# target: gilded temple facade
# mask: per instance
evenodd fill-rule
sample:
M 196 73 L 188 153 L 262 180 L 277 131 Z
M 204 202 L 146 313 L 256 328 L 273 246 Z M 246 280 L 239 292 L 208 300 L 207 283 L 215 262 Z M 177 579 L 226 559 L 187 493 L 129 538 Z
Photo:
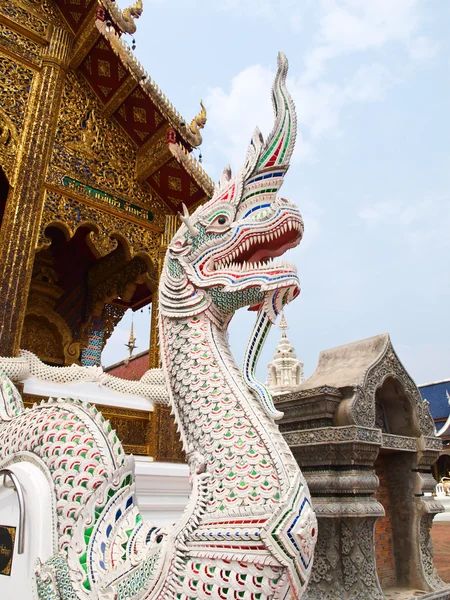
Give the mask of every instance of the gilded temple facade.
M 125 311 L 153 303 L 149 367 L 160 366 L 156 332 L 157 288 L 165 247 L 177 226 L 176 214 L 183 202 L 190 209 L 203 202 L 214 191 L 212 182 L 189 153 L 200 144 L 206 117 L 204 106 L 190 124 L 182 118 L 133 56 L 124 38 L 136 28 L 134 21 L 143 9 L 139 3 L 122 12 L 109 0 L 18 0 L 11 2 L 0 0 L 0 247 L 0 356 L 18 356 L 19 349 L 30 350 L 48 365 L 67 366 L 72 364 L 99 365 L 102 347 Z

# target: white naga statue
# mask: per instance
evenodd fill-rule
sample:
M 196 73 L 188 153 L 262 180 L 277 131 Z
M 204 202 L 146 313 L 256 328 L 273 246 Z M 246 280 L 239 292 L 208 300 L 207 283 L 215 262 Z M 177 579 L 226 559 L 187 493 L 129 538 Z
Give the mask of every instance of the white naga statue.
M 181 218 L 183 223 L 168 248 L 159 289 L 161 354 L 171 403 L 190 466 L 192 489 L 190 500 L 180 521 L 165 530 L 142 520 L 136 501 L 133 457 L 127 456 L 110 425 L 93 406 L 72 399 L 51 399 L 25 411 L 19 393 L 4 375 L 0 408 L 0 469 L 13 470 L 19 464 L 32 464 L 39 469 L 40 477 L 34 500 L 45 493 L 51 498 L 49 531 L 54 555 L 35 567 L 35 592 L 38 600 L 151 600 L 288 600 L 300 598 L 309 579 L 318 527 L 304 479 L 274 420 L 280 417 L 265 386 L 254 379 L 254 368 L 269 329 L 284 306 L 299 294 L 299 284 L 294 266 L 273 259 L 301 242 L 303 224 L 297 205 L 276 196 L 288 168 L 296 137 L 296 121 L 293 102 L 285 86 L 287 60 L 280 54 L 273 92 L 275 124 L 266 142 L 257 129 L 251 141 L 243 168 L 233 178 L 226 168 L 212 198 L 189 217 L 187 210 Z M 246 354 L 243 372 L 237 367 L 228 346 L 227 327 L 236 310 L 247 305 L 258 314 Z

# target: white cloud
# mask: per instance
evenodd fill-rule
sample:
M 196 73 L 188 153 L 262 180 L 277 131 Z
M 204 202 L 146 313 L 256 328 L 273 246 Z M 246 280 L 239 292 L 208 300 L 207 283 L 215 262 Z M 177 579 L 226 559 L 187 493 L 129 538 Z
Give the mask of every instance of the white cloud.
M 342 86 L 324 81 L 315 82 L 308 85 L 302 83 L 301 76 L 288 78 L 288 87 L 296 104 L 298 123 L 298 129 L 296 149 L 293 160 L 300 161 L 311 159 L 315 151 L 315 143 L 325 135 L 340 135 L 340 115 L 343 108 L 351 102 L 363 102 L 383 100 L 394 79 L 383 65 L 376 63 L 359 68 Z M 204 100 L 208 110 L 208 128 L 212 133 L 214 147 L 222 152 L 235 168 L 241 165 L 253 129 L 257 124 L 265 135 L 270 132 L 273 120 L 272 108 L 270 102 L 270 90 L 275 73 L 259 65 L 253 65 L 245 69 L 232 79 L 229 93 L 221 88 L 213 88 Z
M 387 91 L 395 81 L 395 80 L 388 68 L 381 64 L 377 63 L 369 65 L 363 66 L 358 69 L 350 82 L 346 85 L 345 92 L 348 100 L 364 102 L 369 101 L 381 101 L 385 99 Z
M 299 31 L 303 23 L 303 15 L 308 4 L 308 1 L 290 0 L 221 0 L 216 5 L 216 9 L 220 11 L 227 11 L 254 19 L 259 17 L 271 22 L 275 26 L 285 26 L 286 23 L 292 31 Z M 208 9 L 212 5 L 208 2 Z
M 412 246 L 417 247 L 432 243 L 434 247 L 443 249 L 450 247 L 450 199 L 446 197 L 426 197 L 416 200 L 412 199 L 408 202 L 392 201 L 375 202 L 360 209 L 358 216 L 369 228 L 382 227 L 396 227 L 403 240 Z
M 317 44 L 305 58 L 306 69 L 303 77 L 305 82 L 311 82 L 321 77 L 329 60 L 347 54 L 378 49 L 387 44 L 397 43 L 404 47 L 413 59 L 423 60 L 434 55 L 436 48 L 432 41 L 418 33 L 423 21 L 419 6 L 419 0 L 321 0 L 320 5 L 319 30 L 316 37 Z
M 306 58 L 304 71 L 289 77 L 288 85 L 297 107 L 299 131 L 294 160 L 307 160 L 314 156 L 317 140 L 327 135 L 340 136 L 340 118 L 343 108 L 353 102 L 366 102 L 383 101 L 389 89 L 408 75 L 412 62 L 430 58 L 436 51 L 436 45 L 421 33 L 424 18 L 419 9 L 419 0 L 320 0 L 318 7 L 318 27 L 313 46 Z M 215 139 L 214 146 L 222 152 L 233 165 L 240 166 L 253 128 L 257 124 L 266 134 L 270 131 L 272 120 L 269 93 L 274 73 L 260 65 L 253 65 L 246 68 L 233 78 L 229 92 L 220 87 L 210 90 L 206 102 L 209 112 L 209 127 Z M 335 71 L 332 77 L 324 77 L 329 60 L 355 53 L 361 58 L 353 73 L 339 76 Z M 395 60 L 397 73 L 392 72 L 392 66 L 366 56 L 367 50 L 377 50 L 383 59 L 381 49 L 393 44 L 407 51 Z M 253 6 L 253 0 L 245 0 L 241 3 L 236 0 L 228 0 L 220 7 L 231 10 L 240 5 L 241 9 Z M 268 14 L 276 9 L 276 1 L 264 0 L 259 9 Z M 392 51 L 388 57 L 392 63 Z

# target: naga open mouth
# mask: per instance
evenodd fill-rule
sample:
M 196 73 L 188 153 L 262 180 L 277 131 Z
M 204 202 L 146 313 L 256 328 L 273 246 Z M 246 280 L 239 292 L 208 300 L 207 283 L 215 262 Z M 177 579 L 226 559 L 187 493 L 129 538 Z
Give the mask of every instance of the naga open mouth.
M 298 245 L 303 235 L 303 223 L 299 214 L 292 213 L 286 215 L 269 229 L 259 230 L 254 227 L 246 228 L 236 237 L 234 242 L 227 250 L 225 254 L 211 261 L 210 268 L 216 271 L 245 271 L 264 270 L 276 268 L 282 268 L 296 271 L 294 266 L 284 262 L 275 261 L 271 259 L 281 256 L 288 250 Z

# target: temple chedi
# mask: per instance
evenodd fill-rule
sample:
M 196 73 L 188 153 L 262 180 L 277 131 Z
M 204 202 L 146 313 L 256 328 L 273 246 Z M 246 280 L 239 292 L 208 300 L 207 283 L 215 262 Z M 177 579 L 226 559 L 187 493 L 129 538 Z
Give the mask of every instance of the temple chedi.
M 268 374 L 266 384 L 268 388 L 273 395 L 277 395 L 289 393 L 297 390 L 304 379 L 303 369 L 305 365 L 297 359 L 294 347 L 289 340 L 286 333 L 288 326 L 283 312 L 279 328 L 282 332 L 282 336 L 278 345 L 275 351 L 274 358 L 268 365 Z

